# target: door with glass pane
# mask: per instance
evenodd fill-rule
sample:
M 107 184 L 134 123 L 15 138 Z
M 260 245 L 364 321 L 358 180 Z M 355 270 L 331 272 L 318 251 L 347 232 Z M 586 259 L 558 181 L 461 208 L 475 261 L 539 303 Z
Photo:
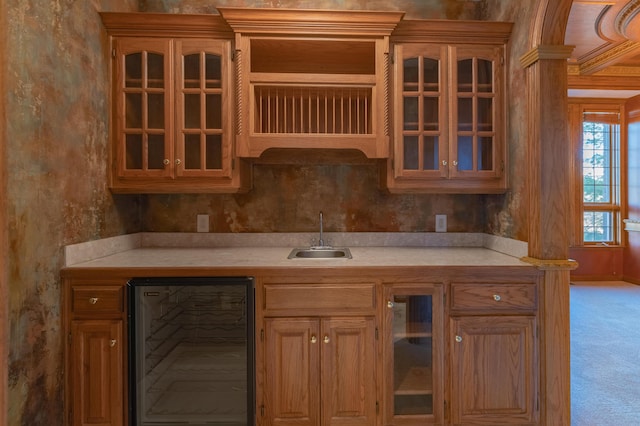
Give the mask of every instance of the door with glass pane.
M 115 76 L 116 84 L 114 95 L 116 105 L 114 147 L 116 173 L 118 177 L 168 177 L 173 172 L 168 160 L 173 156 L 171 141 L 173 129 L 172 102 L 172 77 L 170 71 L 170 40 L 143 38 L 120 38 L 115 41 Z
M 438 45 L 422 44 L 396 45 L 397 70 L 396 92 L 403 94 L 396 100 L 402 102 L 396 106 L 397 115 L 396 120 L 396 142 L 394 155 L 396 163 L 394 172 L 395 177 L 412 178 L 441 178 L 447 176 L 448 152 L 447 146 L 448 132 L 446 100 L 447 75 L 445 71 L 446 59 L 446 48 Z
M 450 178 L 463 177 L 492 178 L 498 177 L 503 171 L 503 164 L 499 155 L 502 151 L 502 136 L 499 129 L 505 118 L 502 111 L 502 91 L 498 83 L 502 81 L 502 47 L 467 47 L 450 47 L 451 59 L 451 130 L 450 157 L 451 161 Z
M 173 179 L 184 177 L 230 178 L 232 174 L 231 131 L 233 117 L 229 110 L 231 95 L 230 40 L 139 38 L 123 37 L 115 39 L 116 88 L 114 95 L 117 104 L 116 108 L 114 141 L 115 171 L 118 178 L 154 178 Z
M 444 346 L 442 336 L 443 325 L 442 302 L 442 286 L 438 284 L 392 284 L 385 286 L 385 291 L 384 394 L 383 412 L 385 424 L 408 425 L 442 424 L 444 415 L 443 384 L 444 377 L 443 364 Z
M 231 126 L 232 114 L 226 110 L 231 96 L 229 92 L 232 71 L 226 58 L 230 58 L 230 42 L 221 40 L 176 40 L 176 120 L 177 126 L 175 163 L 177 176 L 231 177 Z

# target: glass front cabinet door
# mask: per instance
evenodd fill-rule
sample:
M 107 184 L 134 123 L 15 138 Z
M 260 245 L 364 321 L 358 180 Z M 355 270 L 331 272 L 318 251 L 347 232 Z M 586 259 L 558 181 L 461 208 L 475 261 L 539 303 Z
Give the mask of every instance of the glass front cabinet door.
M 443 362 L 444 347 L 442 336 L 443 325 L 442 302 L 442 287 L 438 284 L 388 284 L 385 288 L 385 302 L 384 385 L 384 401 L 383 406 L 384 424 L 400 426 L 409 425 L 442 424 L 444 413 L 443 384 L 444 379 Z
M 233 146 L 233 106 L 232 102 L 233 72 L 231 60 L 231 41 L 222 39 L 153 37 L 113 37 L 113 95 L 114 101 L 112 137 L 111 189 L 117 192 L 238 192 L 244 189 L 241 172 L 234 169 Z
M 391 169 L 387 171 L 387 185 L 392 192 L 414 191 L 437 192 L 464 192 L 487 193 L 502 192 L 506 189 L 504 136 L 506 127 L 503 104 L 504 90 L 503 67 L 504 48 L 500 46 L 467 46 L 413 43 L 394 45 L 394 148 Z

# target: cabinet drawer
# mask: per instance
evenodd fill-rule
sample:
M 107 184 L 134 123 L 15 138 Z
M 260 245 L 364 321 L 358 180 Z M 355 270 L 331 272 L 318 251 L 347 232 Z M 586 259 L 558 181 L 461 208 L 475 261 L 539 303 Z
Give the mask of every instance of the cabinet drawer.
M 525 283 L 519 284 L 467 283 L 451 283 L 451 309 L 460 311 L 483 310 L 494 312 L 499 311 L 532 311 L 536 309 L 537 303 L 537 285 Z
M 268 311 L 300 311 L 301 316 L 311 313 L 318 313 L 329 314 L 333 312 L 356 313 L 375 313 L 376 302 L 375 295 L 375 284 L 371 283 L 365 284 L 346 283 L 342 284 L 269 284 L 264 286 L 264 308 Z
M 107 286 L 98 285 L 94 286 L 73 286 L 71 290 L 72 303 L 71 308 L 73 313 L 79 314 L 110 313 L 119 313 L 123 312 L 124 305 L 123 300 L 123 292 L 124 290 L 122 286 Z

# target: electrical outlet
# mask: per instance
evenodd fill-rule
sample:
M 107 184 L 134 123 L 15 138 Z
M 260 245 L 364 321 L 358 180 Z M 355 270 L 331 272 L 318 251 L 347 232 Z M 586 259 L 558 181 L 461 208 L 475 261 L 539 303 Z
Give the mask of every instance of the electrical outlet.
M 447 216 L 445 215 L 436 215 L 435 218 L 435 232 L 447 232 Z
M 198 214 L 197 217 L 197 232 L 209 232 L 209 215 L 205 214 Z

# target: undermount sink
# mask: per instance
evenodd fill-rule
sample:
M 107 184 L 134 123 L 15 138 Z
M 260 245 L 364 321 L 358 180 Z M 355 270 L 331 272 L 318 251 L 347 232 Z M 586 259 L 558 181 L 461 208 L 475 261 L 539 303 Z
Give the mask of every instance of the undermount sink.
M 314 258 L 318 259 L 335 258 L 342 258 L 351 259 L 352 256 L 348 248 L 317 247 L 316 247 L 309 248 L 296 248 L 292 250 L 287 259 L 304 258 Z

